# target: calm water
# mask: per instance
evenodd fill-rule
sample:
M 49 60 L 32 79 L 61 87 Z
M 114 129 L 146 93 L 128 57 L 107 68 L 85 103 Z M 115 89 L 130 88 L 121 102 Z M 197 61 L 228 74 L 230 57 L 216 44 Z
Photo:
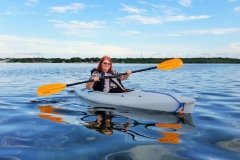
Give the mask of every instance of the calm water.
M 18 160 L 33 159 L 59 159 L 104 160 L 123 160 L 196 159 L 240 159 L 240 65 L 230 64 L 186 64 L 180 69 L 168 72 L 154 70 L 133 74 L 124 84 L 129 88 L 141 89 L 178 94 L 195 98 L 197 102 L 193 115 L 178 115 L 166 113 L 132 109 L 126 108 L 116 109 L 104 107 L 97 108 L 83 101 L 72 91 L 73 87 L 54 95 L 46 97 L 40 97 L 36 96 L 36 90 L 40 85 L 57 82 L 72 83 L 89 79 L 90 71 L 97 64 L 1 64 L 0 66 L 0 159 Z M 151 65 L 129 64 L 116 64 L 115 69 L 120 72 L 130 69 L 138 69 L 153 66 Z M 76 87 L 84 87 L 83 84 Z

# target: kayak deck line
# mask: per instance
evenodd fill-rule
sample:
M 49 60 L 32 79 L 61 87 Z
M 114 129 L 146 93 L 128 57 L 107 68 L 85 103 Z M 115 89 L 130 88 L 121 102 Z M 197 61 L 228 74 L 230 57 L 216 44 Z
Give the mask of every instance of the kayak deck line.
M 184 102 L 180 102 L 176 97 L 167 93 L 165 93 L 154 91 L 142 90 L 145 92 L 156 93 L 163 94 L 167 95 L 171 97 L 179 103 L 179 104 L 178 108 L 172 113 L 180 113 L 184 112 L 184 108 L 185 104 Z
M 176 95 L 172 95 L 167 93 L 156 92 L 141 90 L 129 90 L 128 92 L 118 93 L 108 93 L 97 91 L 86 89 L 75 88 L 75 91 L 78 96 L 83 99 L 86 100 L 101 104 L 108 105 L 121 106 L 151 110 L 155 110 L 176 113 L 192 113 L 194 108 L 195 100 L 195 99 L 189 97 L 185 97 Z

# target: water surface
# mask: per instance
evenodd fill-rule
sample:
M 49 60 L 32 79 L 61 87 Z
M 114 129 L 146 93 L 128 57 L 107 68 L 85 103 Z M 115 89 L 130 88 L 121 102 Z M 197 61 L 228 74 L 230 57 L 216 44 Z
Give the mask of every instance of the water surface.
M 186 64 L 180 69 L 168 72 L 154 70 L 134 74 L 127 80 L 123 82 L 126 87 L 131 88 L 178 94 L 195 98 L 197 103 L 193 114 L 183 115 L 127 108 L 111 108 L 104 106 L 96 109 L 93 105 L 83 101 L 73 92 L 73 86 L 57 94 L 46 97 L 40 97 L 36 96 L 36 90 L 40 85 L 57 82 L 72 83 L 87 80 L 91 70 L 97 64 L 43 64 L 1 63 L 0 69 L 0 159 L 79 159 L 84 160 L 103 159 L 112 160 L 117 159 L 136 160 L 183 159 L 240 159 L 240 90 L 240 65 L 234 64 Z M 116 64 L 115 69 L 121 73 L 129 69 L 139 69 L 153 66 L 150 64 Z M 83 84 L 75 87 L 84 88 Z

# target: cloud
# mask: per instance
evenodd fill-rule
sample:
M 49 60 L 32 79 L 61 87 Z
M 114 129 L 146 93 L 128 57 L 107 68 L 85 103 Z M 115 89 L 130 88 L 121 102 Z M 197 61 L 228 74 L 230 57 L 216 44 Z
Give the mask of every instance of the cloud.
M 161 45 L 161 44 L 157 46 L 158 45 L 151 45 L 153 46 L 147 45 L 146 47 L 148 48 L 143 48 L 143 50 L 147 50 L 151 53 L 146 53 L 148 54 L 152 53 L 152 57 L 181 57 L 185 58 L 200 57 L 221 57 L 236 58 L 240 58 L 240 44 L 239 42 L 237 43 L 231 43 L 223 45 L 220 45 L 216 47 L 207 47 L 206 45 L 202 44 L 196 44 L 198 45 L 191 44 L 191 46 L 190 48 L 188 43 L 187 45 L 181 44 L 182 45 L 174 44 L 167 44 Z M 146 54 L 145 52 L 142 53 Z
M 171 36 L 179 36 L 194 35 L 224 35 L 229 34 L 240 33 L 240 28 L 214 28 L 210 29 L 199 29 L 193 30 L 181 31 L 169 34 Z
M 163 13 L 165 15 L 176 15 L 180 14 L 181 10 L 180 12 L 180 9 L 175 7 L 164 4 L 158 5 L 160 4 L 150 4 L 150 6 L 154 9 L 152 10 L 156 10 L 156 12 L 160 12 L 159 11 Z
M 11 11 L 7 11 L 0 13 L 0 15 L 5 15 L 6 16 L 13 15 L 13 12 Z
M 161 18 L 155 17 L 150 17 L 139 15 L 129 15 L 131 16 L 127 16 L 122 19 L 123 20 L 129 22 L 135 22 L 143 24 L 161 24 L 162 22 Z
M 122 45 L 104 44 L 93 42 L 86 41 L 50 39 L 44 38 L 36 38 L 24 37 L 9 35 L 0 35 L 0 58 L 12 58 L 37 57 L 52 58 L 56 57 L 60 58 L 83 57 L 81 58 L 92 57 L 100 57 L 107 54 L 108 55 L 119 58 L 122 57 L 140 57 L 140 51 L 135 48 L 139 48 L 139 44 L 132 44 L 126 46 Z M 191 46 L 182 44 L 158 44 L 160 43 L 142 45 L 141 48 L 144 57 L 204 57 L 225 57 L 240 58 L 240 45 L 239 41 L 234 43 L 228 43 L 224 45 L 216 46 L 210 46 L 210 48 L 204 44 L 191 44 Z
M 126 57 L 136 51 L 119 45 L 105 44 L 95 43 L 97 42 L 77 41 L 61 40 L 55 39 L 56 40 L 50 39 L 36 38 L 24 37 L 9 35 L 0 35 L 0 58 L 10 58 L 17 57 L 15 58 L 32 57 L 44 57 L 48 58 L 55 57 L 65 58 L 78 57 L 92 57 L 101 56 L 105 54 L 109 54 L 113 57 Z
M 180 5 L 181 5 L 185 7 L 190 7 L 191 5 L 191 0 L 179 0 Z
M 82 29 L 86 30 L 93 29 L 101 29 L 105 27 L 105 21 L 93 21 L 89 22 L 74 20 L 68 22 L 62 21 L 51 21 L 54 22 L 54 26 L 58 28 L 61 28 L 67 30 L 77 30 Z
M 238 54 L 239 59 L 240 57 L 240 42 L 238 43 L 233 43 L 228 45 L 225 50 L 229 52 L 225 52 L 228 53 L 233 53 Z
M 207 15 L 193 16 L 177 15 L 168 15 L 161 17 L 152 17 L 140 15 L 129 15 L 131 16 L 127 16 L 121 19 L 124 21 L 131 22 L 135 22 L 143 24 L 152 24 L 152 25 L 156 24 L 160 24 L 172 22 L 187 21 L 195 20 L 204 19 L 210 18 L 211 17 Z
M 128 5 L 122 4 L 122 9 L 121 10 L 131 14 L 141 14 L 141 13 L 145 11 L 141 9 L 138 9 L 138 8 L 134 6 L 130 6 Z
M 106 28 L 106 22 L 104 21 L 93 21 L 87 22 L 83 21 L 73 20 L 67 22 L 59 20 L 47 20 L 52 23 L 53 23 L 54 27 L 60 29 L 65 33 L 71 35 L 84 35 L 82 34 L 86 33 L 90 34 L 89 33 L 94 30 L 101 30 L 105 28 Z
M 135 30 L 129 30 L 121 33 L 120 34 L 120 35 L 125 36 L 132 36 L 140 35 L 144 34 L 139 31 Z
M 75 12 L 80 11 L 84 9 L 85 8 L 85 4 L 81 3 L 71 3 L 73 4 L 62 6 L 54 6 L 50 8 L 51 12 L 56 13 L 60 13 Z
M 233 12 L 240 13 L 240 6 L 235 7 L 233 10 L 235 11 Z
M 37 0 L 28 0 L 23 4 L 31 7 L 36 5 L 39 1 Z
M 231 43 L 221 46 L 218 47 L 214 49 L 208 51 L 212 56 L 213 57 L 223 57 L 238 58 L 239 60 L 240 56 L 240 42 L 234 42 L 236 43 Z M 208 56 L 207 54 L 206 56 Z
M 231 3 L 238 1 L 236 0 L 226 0 Z

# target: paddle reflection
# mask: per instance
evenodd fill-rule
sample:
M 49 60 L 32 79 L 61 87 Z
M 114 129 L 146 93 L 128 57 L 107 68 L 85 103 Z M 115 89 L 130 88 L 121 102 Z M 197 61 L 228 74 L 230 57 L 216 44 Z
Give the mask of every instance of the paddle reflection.
M 62 118 L 56 116 L 50 115 L 54 113 L 53 110 L 55 109 L 51 106 L 41 106 L 39 107 L 40 113 L 38 116 L 41 118 L 50 120 L 54 122 L 58 122 L 60 123 L 64 122 Z
M 72 125 L 76 124 L 85 126 L 87 128 L 98 132 L 99 133 L 110 136 L 115 133 L 119 134 L 125 134 L 127 139 L 131 141 L 148 141 L 155 142 L 176 144 L 180 143 L 181 135 L 182 132 L 189 132 L 195 127 L 190 114 L 183 114 L 181 115 L 162 112 L 149 111 L 136 109 L 132 110 L 122 110 L 112 109 L 100 107 L 91 107 L 86 111 L 76 111 L 63 109 L 55 107 L 49 105 L 47 106 L 39 106 L 39 117 L 43 119 L 49 120 L 53 122 L 62 123 L 66 123 Z

